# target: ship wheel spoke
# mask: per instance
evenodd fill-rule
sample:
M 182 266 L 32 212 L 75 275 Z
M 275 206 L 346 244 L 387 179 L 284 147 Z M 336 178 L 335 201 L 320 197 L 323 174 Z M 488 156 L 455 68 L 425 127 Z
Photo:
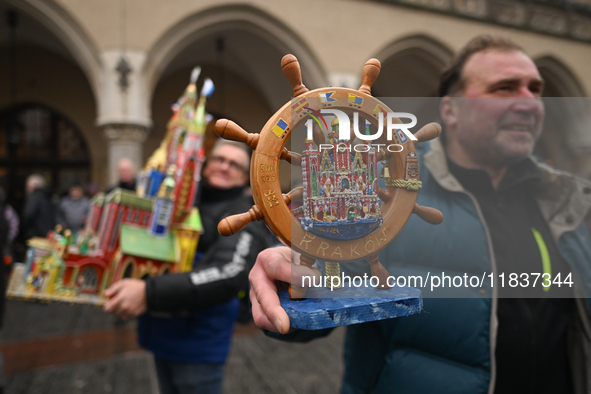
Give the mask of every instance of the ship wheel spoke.
M 216 122 L 215 127 L 215 131 L 217 135 L 223 138 L 240 142 L 247 144 L 251 149 L 255 150 L 257 146 L 259 139 L 259 134 L 251 134 L 246 131 L 233 121 L 226 119 L 221 119 Z
M 281 63 L 282 70 L 285 75 L 291 84 L 294 90 L 294 97 L 297 97 L 306 93 L 309 91 L 302 83 L 301 71 L 299 63 L 296 57 L 292 54 L 288 54 L 282 58 Z
M 387 190 L 381 189 L 378 185 L 377 190 L 377 192 L 378 196 L 383 203 L 389 203 L 392 198 L 394 194 L 393 191 L 388 188 Z
M 287 194 L 283 194 L 283 197 L 285 204 L 289 206 L 292 202 L 301 201 L 303 197 L 303 188 L 304 187 L 300 186 L 293 189 L 289 192 Z
M 229 216 L 222 220 L 218 225 L 218 231 L 221 235 L 226 236 L 230 236 L 235 234 L 241 230 L 247 225 L 252 222 L 257 221 L 263 220 L 263 215 L 258 206 L 254 205 L 250 210 L 244 213 L 235 215 Z
M 313 140 L 317 147 L 318 147 L 322 144 L 326 144 L 326 137 L 317 123 L 313 123 L 312 130 L 312 132 Z
M 371 88 L 379 75 L 381 68 L 381 64 L 378 59 L 373 58 L 368 60 L 365 64 L 363 68 L 362 75 L 362 84 L 358 90 L 371 96 Z
M 434 122 L 427 124 L 414 134 L 418 141 L 414 141 L 414 144 L 431 140 L 437 137 L 441 134 L 442 128 L 438 123 Z
M 427 223 L 435 225 L 440 224 L 443 220 L 443 214 L 438 209 L 430 207 L 422 206 L 416 203 L 414 207 L 413 212 L 415 214 Z
M 283 148 L 282 153 L 281 151 L 280 159 L 285 160 L 291 164 L 292 165 L 297 166 L 301 166 L 302 157 L 301 154 L 294 152 L 288 151 L 287 148 Z

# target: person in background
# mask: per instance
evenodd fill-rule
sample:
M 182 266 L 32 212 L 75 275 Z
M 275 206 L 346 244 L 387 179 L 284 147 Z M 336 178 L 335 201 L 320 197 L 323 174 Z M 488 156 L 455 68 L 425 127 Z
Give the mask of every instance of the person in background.
M 6 284 L 12 261 L 11 245 L 18 234 L 19 221 L 18 216 L 12 207 L 6 201 L 6 195 L 4 189 L 0 187 L 0 251 L 2 251 L 2 261 L 0 261 L 0 330 L 3 324 L 5 301 Z M 0 394 L 4 393 L 5 379 L 2 354 L 0 352 Z
M 56 224 L 56 215 L 54 206 L 51 200 L 50 194 L 47 189 L 45 180 L 41 175 L 33 174 L 26 179 L 26 195 L 24 208 L 22 216 L 22 226 L 24 235 L 27 240 L 32 237 L 45 237 L 50 230 L 53 230 Z
M 218 233 L 217 224 L 225 217 L 248 210 L 253 204 L 252 197 L 246 194 L 249 177 L 250 152 L 245 144 L 219 139 L 215 145 L 203 171 L 198 206 L 204 230 L 199 241 L 192 272 L 171 274 L 150 278 L 146 280 L 124 279 L 117 282 L 104 292 L 110 298 L 103 309 L 119 317 L 129 319 L 141 316 L 138 329 L 140 345 L 154 353 L 159 385 L 162 394 L 186 394 L 190 393 L 219 394 L 222 388 L 223 369 L 229 349 L 234 325 L 239 309 L 238 293 L 248 290 L 247 276 L 259 252 L 268 245 L 268 236 L 264 225 L 260 222 L 250 224 L 239 233 L 229 237 L 223 237 Z
M 125 190 L 136 191 L 136 169 L 134 163 L 130 159 L 124 158 L 118 161 L 117 169 L 119 178 L 119 182 L 114 186 L 107 189 L 106 194 L 110 193 L 114 189 L 118 187 Z
M 90 209 L 90 203 L 88 199 L 84 194 L 84 187 L 79 183 L 73 183 L 68 190 L 68 195 L 62 198 L 59 205 L 59 222 L 63 227 L 75 232 L 80 230 L 84 227 L 85 221 Z
M 12 206 L 6 202 L 6 194 L 3 188 L 0 186 L 0 204 L 4 204 L 4 216 L 8 224 L 8 229 L 7 240 L 6 244 L 4 248 L 4 255 L 12 255 L 11 246 L 14 241 L 19 233 L 20 220 L 18 215 Z
M 470 41 L 456 56 L 440 79 L 440 115 L 445 127 L 443 137 L 418 147 L 422 186 L 416 203 L 441 210 L 446 220 L 435 228 L 412 216 L 396 239 L 380 253 L 380 260 L 392 275 L 419 275 L 426 278 L 427 272 L 464 273 L 519 275 L 520 293 L 506 282 L 466 291 L 467 298 L 425 298 L 423 314 L 348 326 L 345 344 L 345 370 L 342 393 L 458 393 L 473 394 L 498 393 L 591 393 L 591 240 L 583 220 L 591 206 L 591 183 L 554 168 L 532 156 L 534 145 L 541 134 L 545 111 L 541 96 L 544 83 L 534 62 L 512 41 L 502 37 L 480 36 Z M 305 341 L 328 334 L 329 330 L 290 332 L 289 318 L 280 305 L 276 290 L 281 282 L 290 282 L 292 273 L 290 248 L 280 247 L 261 252 L 250 274 L 253 319 L 259 327 L 284 335 L 272 334 L 282 340 Z M 563 280 L 571 274 L 572 286 L 556 283 L 556 279 Z M 534 285 L 535 275 L 551 275 Z M 301 266 L 302 275 L 314 275 L 311 269 Z

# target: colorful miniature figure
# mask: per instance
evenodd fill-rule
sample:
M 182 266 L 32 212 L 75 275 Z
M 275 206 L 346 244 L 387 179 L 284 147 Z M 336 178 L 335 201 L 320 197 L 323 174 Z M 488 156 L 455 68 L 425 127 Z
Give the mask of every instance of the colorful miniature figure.
M 175 165 L 171 165 L 168 169 L 166 178 L 163 181 L 154 204 L 154 208 L 151 216 L 150 223 L 148 227 L 148 233 L 155 237 L 165 237 L 168 233 L 171 222 L 174 207 L 175 197 L 173 193 L 176 185 L 174 178 L 176 167 Z

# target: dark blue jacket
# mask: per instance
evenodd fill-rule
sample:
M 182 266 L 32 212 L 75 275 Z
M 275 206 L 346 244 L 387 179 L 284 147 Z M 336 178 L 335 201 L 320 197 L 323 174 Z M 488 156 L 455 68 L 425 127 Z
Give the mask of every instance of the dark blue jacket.
M 201 236 L 194 266 L 191 272 L 170 274 L 151 278 L 146 281 L 146 294 L 149 313 L 141 317 L 138 328 L 139 338 L 141 346 L 166 359 L 183 362 L 224 364 L 229 350 L 233 328 L 239 309 L 238 293 L 248 290 L 248 274 L 259 252 L 267 246 L 268 235 L 262 223 L 251 223 L 240 232 L 229 237 L 224 237 L 219 234 L 216 227 L 219 221 L 226 216 L 247 211 L 252 205 L 252 198 L 243 196 L 241 187 L 239 190 L 218 191 L 206 201 L 201 200 L 199 207 L 205 233 Z
M 424 298 L 424 313 L 408 317 L 363 324 L 348 327 L 345 348 L 345 373 L 342 392 L 347 394 L 358 393 L 425 393 L 484 394 L 494 392 L 495 360 L 495 347 L 497 332 L 497 290 L 489 284 L 477 289 L 462 289 L 467 297 L 454 299 Z M 441 210 L 446 220 L 438 226 L 431 226 L 413 215 L 399 235 L 380 255 L 380 260 L 392 275 L 423 275 L 427 272 L 444 271 L 449 275 L 476 274 L 496 272 L 496 263 L 487 228 L 476 201 L 449 172 L 441 144 L 436 140 L 431 142 L 431 150 L 420 158 L 422 188 L 419 192 L 417 203 Z M 591 316 L 589 300 L 591 296 L 591 242 L 582 216 L 591 206 L 590 184 L 541 164 L 543 175 L 536 193 L 537 201 L 563 256 L 576 272 L 575 290 L 577 307 L 570 337 L 572 346 L 569 350 L 576 393 L 591 393 Z M 326 335 L 328 331 L 314 332 L 297 331 L 286 336 L 288 340 L 305 341 L 314 337 Z M 349 272 L 360 266 L 347 264 Z

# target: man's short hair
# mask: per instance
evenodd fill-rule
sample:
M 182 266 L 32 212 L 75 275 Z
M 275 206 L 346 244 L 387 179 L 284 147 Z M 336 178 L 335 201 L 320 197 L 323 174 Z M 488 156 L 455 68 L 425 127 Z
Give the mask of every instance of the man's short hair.
M 127 158 L 122 158 L 118 160 L 117 164 L 117 168 L 126 167 L 130 169 L 134 172 L 136 171 L 135 164 L 131 159 Z
M 524 52 L 522 48 L 506 37 L 486 35 L 481 35 L 474 38 L 457 53 L 452 62 L 443 72 L 440 78 L 438 91 L 439 97 L 455 94 L 464 88 L 465 81 L 462 75 L 463 69 L 468 60 L 476 53 L 492 50 L 509 52 L 514 51 L 519 51 Z
M 44 177 L 38 174 L 32 174 L 27 177 L 26 181 L 26 185 L 30 186 L 33 190 L 40 188 L 44 188 L 46 186 L 46 182 Z
M 71 183 L 70 184 L 68 189 L 77 188 L 81 189 L 84 193 L 85 188 L 84 184 L 82 182 L 78 181 L 74 181 Z
M 248 164 L 246 170 L 248 171 L 250 167 L 250 163 L 252 151 L 245 143 L 239 142 L 237 141 L 229 140 L 222 138 L 218 138 L 214 144 L 211 150 L 211 154 L 212 154 L 218 149 L 222 146 L 227 145 L 235 146 L 236 147 L 242 150 L 247 154 L 248 160 Z

